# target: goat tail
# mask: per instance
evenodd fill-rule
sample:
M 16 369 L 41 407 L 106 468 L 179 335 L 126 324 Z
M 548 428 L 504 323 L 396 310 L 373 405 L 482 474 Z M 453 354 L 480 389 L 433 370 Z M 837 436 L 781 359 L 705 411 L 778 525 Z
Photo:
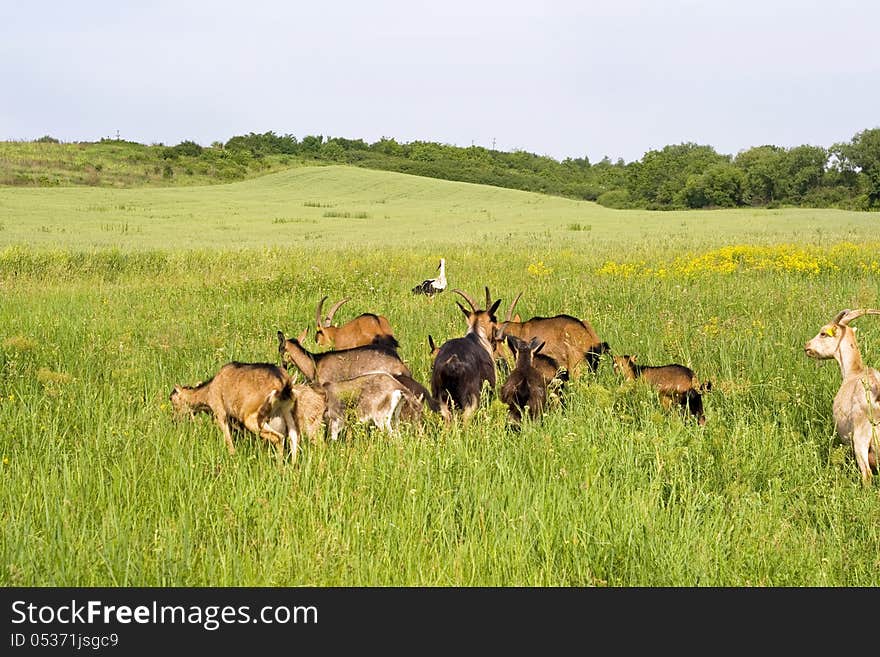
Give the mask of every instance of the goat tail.
M 707 380 L 700 385 L 697 390 L 701 393 L 709 392 L 713 389 L 713 385 L 711 381 Z
M 697 389 L 689 388 L 685 394 L 685 398 L 688 412 L 697 419 L 700 425 L 704 425 L 706 421 L 701 394 Z

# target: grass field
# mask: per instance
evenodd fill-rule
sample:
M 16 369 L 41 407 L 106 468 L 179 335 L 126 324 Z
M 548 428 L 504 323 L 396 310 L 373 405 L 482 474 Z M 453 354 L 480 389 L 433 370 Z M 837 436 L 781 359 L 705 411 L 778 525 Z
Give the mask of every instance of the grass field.
M 514 191 L 343 167 L 298 168 L 230 185 L 177 188 L 0 188 L 0 478 L 0 584 L 48 586 L 348 585 L 875 586 L 880 582 L 879 484 L 862 487 L 851 452 L 834 442 L 830 404 L 841 378 L 836 363 L 818 365 L 803 355 L 803 344 L 842 307 L 880 306 L 880 215 L 837 211 L 759 210 L 670 213 L 607 210 L 596 205 Z M 434 419 L 389 438 L 355 429 L 338 443 L 305 445 L 296 464 L 278 466 L 267 448 L 248 435 L 239 435 L 236 456 L 227 455 L 219 430 L 206 418 L 174 424 L 166 397 L 174 384 L 206 380 L 227 360 L 277 361 L 275 331 L 293 334 L 312 324 L 318 298 L 354 297 L 339 313 L 343 320 L 368 310 L 388 316 L 402 345 L 401 354 L 422 382 L 429 380 L 428 333 L 440 341 L 463 334 L 464 320 L 448 292 L 432 301 L 409 294 L 412 285 L 433 274 L 440 256 L 447 258 L 449 283 L 481 299 L 484 284 L 506 305 L 523 289 L 518 311 L 527 316 L 564 312 L 588 319 L 616 352 L 639 354 L 641 363 L 681 362 L 713 382 L 703 429 L 662 412 L 650 390 L 616 380 L 608 362 L 570 387 L 569 405 L 517 434 L 507 431 L 501 403 L 488 400 L 469 427 L 444 428 Z M 860 347 L 868 363 L 880 364 L 880 323 L 868 316 L 858 321 Z

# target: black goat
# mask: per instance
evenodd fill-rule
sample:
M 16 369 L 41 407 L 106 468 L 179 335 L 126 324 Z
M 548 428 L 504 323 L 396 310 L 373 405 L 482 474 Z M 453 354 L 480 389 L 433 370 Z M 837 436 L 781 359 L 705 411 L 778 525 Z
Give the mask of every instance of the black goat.
M 448 422 L 451 418 L 450 406 L 461 411 L 463 420 L 468 420 L 478 406 L 484 383 L 494 392 L 496 381 L 492 342 L 497 319 L 494 314 L 502 300 L 497 300 L 486 310 L 476 308 L 472 299 L 460 290 L 453 290 L 467 300 L 471 307 L 470 312 L 458 302 L 456 303 L 467 318 L 468 326 L 465 336 L 448 340 L 439 347 L 433 361 L 431 381 L 431 394 L 439 402 L 441 415 Z

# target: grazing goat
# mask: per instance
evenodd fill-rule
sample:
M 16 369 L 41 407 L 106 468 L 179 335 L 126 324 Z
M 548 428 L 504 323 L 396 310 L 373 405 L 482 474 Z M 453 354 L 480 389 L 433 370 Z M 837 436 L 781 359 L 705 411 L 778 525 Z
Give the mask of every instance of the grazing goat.
M 316 309 L 316 327 L 315 340 L 318 345 L 336 349 L 346 349 L 369 344 L 381 344 L 396 350 L 399 346 L 389 322 L 384 316 L 368 313 L 364 313 L 340 326 L 332 325 L 333 318 L 340 307 L 350 299 L 344 298 L 333 305 L 326 316 L 322 318 L 322 307 L 328 297 L 324 296 L 319 302 Z
M 284 333 L 278 330 L 279 350 L 283 364 L 295 366 L 305 377 L 308 381 L 321 383 L 351 378 L 370 372 L 387 372 L 391 374 L 405 374 L 411 377 L 411 372 L 394 349 L 382 344 L 371 344 L 345 349 L 314 353 L 307 350 L 301 344 L 306 339 L 308 328 L 296 338 L 285 338 Z
M 445 290 L 447 283 L 445 271 L 445 259 L 441 257 L 438 269 L 440 274 L 435 278 L 427 279 L 415 286 L 411 290 L 413 294 L 422 294 L 430 297 Z
M 664 408 L 668 408 L 674 403 L 697 418 L 699 424 L 703 426 L 706 422 L 702 399 L 702 394 L 711 390 L 712 384 L 708 381 L 701 384 L 691 369 L 679 364 L 671 364 L 660 366 L 641 365 L 636 363 L 636 357 L 632 355 L 614 355 L 612 368 L 627 379 L 632 380 L 641 379 L 656 389 Z
M 336 440 L 343 427 L 346 412 L 350 410 L 354 412 L 359 422 L 370 424 L 385 432 L 392 434 L 399 420 L 418 422 L 422 415 L 422 400 L 416 397 L 411 390 L 396 377 L 386 373 L 370 373 L 346 380 L 324 383 L 323 388 L 326 394 L 327 406 L 325 416 L 328 431 L 331 439 Z
M 852 446 L 863 482 L 870 483 L 872 470 L 877 468 L 878 446 L 880 442 L 880 371 L 865 365 L 856 341 L 855 330 L 849 323 L 865 314 L 880 314 L 880 310 L 869 309 L 847 310 L 840 311 L 831 323 L 824 325 L 816 336 L 807 342 L 804 348 L 807 356 L 821 360 L 834 358 L 839 363 L 841 374 L 841 385 L 833 400 L 833 416 L 839 441 Z
M 209 380 L 193 386 L 175 385 L 169 397 L 176 414 L 204 412 L 211 413 L 223 433 L 229 453 L 235 454 L 231 431 L 232 423 L 237 423 L 268 441 L 275 446 L 279 456 L 283 455 L 285 437 L 289 439 L 291 458 L 295 460 L 298 434 L 292 412 L 294 402 L 291 379 L 286 370 L 271 363 L 249 363 L 231 362 L 226 364 Z
M 507 345 L 515 355 L 515 366 L 501 389 L 500 399 L 508 406 L 508 416 L 512 425 L 517 428 L 521 426 L 523 415 L 537 421 L 543 413 L 547 400 L 548 391 L 545 376 L 534 365 L 534 358 L 545 344 L 536 337 L 526 342 L 514 336 L 507 336 Z
M 463 420 L 468 420 L 478 406 L 484 383 L 493 391 L 496 384 L 493 337 L 497 319 L 494 314 L 501 300 L 497 300 L 487 309 L 478 309 L 473 299 L 460 290 L 452 289 L 470 303 L 470 312 L 456 300 L 458 306 L 467 318 L 468 327 L 464 336 L 447 340 L 439 348 L 433 362 L 431 381 L 431 393 L 440 405 L 440 412 L 446 422 L 451 420 L 450 406 L 461 411 Z
M 505 320 L 498 330 L 505 335 L 513 335 L 525 340 L 535 337 L 546 343 L 541 353 L 555 360 L 568 372 L 570 377 L 575 378 L 579 376 L 581 364 L 586 361 L 590 371 L 596 372 L 601 354 L 610 352 L 608 342 L 601 341 L 595 330 L 587 320 L 581 320 L 569 315 L 561 314 L 550 317 L 533 317 L 525 322 L 513 321 L 513 310 L 522 295 L 521 291 L 514 300 L 508 310 Z

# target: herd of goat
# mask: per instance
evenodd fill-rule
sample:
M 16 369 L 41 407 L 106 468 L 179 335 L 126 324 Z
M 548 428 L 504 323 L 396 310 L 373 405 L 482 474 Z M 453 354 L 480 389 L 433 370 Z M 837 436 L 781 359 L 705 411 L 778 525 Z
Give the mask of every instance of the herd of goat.
M 496 315 L 501 299 L 492 300 L 487 286 L 484 308 L 465 292 L 453 289 L 468 305 L 455 301 L 467 320 L 464 334 L 438 345 L 428 336 L 432 360 L 430 390 L 417 381 L 398 353 L 399 344 L 386 317 L 366 312 L 339 326 L 332 324 L 335 313 L 348 299 L 341 300 L 323 315 L 324 296 L 316 308 L 315 342 L 326 350 L 317 352 L 306 349 L 307 328 L 296 339 L 277 332 L 281 364 L 229 362 L 209 380 L 193 386 L 175 385 L 169 399 L 176 414 L 210 413 L 222 431 L 230 454 L 235 452 L 231 429 L 240 425 L 271 443 L 283 459 L 286 443 L 293 461 L 301 438 L 314 441 L 326 435 L 335 440 L 351 419 L 391 433 L 400 421 L 419 423 L 425 410 L 440 414 L 447 424 L 457 413 L 466 422 L 478 407 L 483 394 L 496 394 L 507 407 L 509 423 L 515 430 L 525 421 L 539 421 L 551 399 L 563 405 L 566 383 L 586 369 L 596 371 L 602 355 L 612 353 L 607 342 L 602 341 L 588 321 L 564 314 L 523 320 L 513 313 L 522 293 L 515 298 L 502 321 Z M 880 314 L 877 309 L 843 310 L 804 346 L 807 357 L 838 360 L 843 381 L 833 403 L 834 424 L 840 441 L 852 445 L 862 480 L 868 483 L 877 467 L 878 437 L 880 433 L 880 372 L 863 364 L 850 322 L 865 314 Z M 701 424 L 705 423 L 702 395 L 712 388 L 709 381 L 701 383 L 690 368 L 677 364 L 654 366 L 638 364 L 634 356 L 611 354 L 613 369 L 624 378 L 643 380 L 656 390 L 664 407 L 677 407 Z M 307 382 L 296 383 L 287 368 L 295 368 Z M 499 389 L 496 385 L 498 376 L 505 378 Z

